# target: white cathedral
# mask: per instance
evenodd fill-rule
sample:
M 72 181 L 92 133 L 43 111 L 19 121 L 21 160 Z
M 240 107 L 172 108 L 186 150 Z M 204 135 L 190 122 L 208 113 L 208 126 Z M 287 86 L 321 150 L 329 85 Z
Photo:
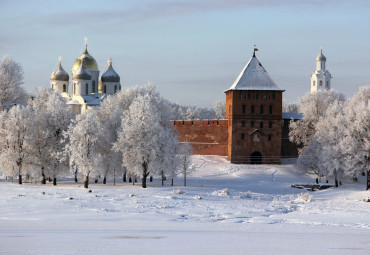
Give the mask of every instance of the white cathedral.
M 325 90 L 330 90 L 331 88 L 331 79 L 332 77 L 330 73 L 326 68 L 325 66 L 326 62 L 326 58 L 323 54 L 321 50 L 319 55 L 317 56 L 316 61 L 316 70 L 312 73 L 311 78 L 311 93 L 318 91 Z
M 87 52 L 87 43 L 85 43 L 85 49 L 82 55 L 76 59 L 72 68 L 72 93 L 69 92 L 69 75 L 62 67 L 61 62 L 61 58 L 59 58 L 59 64 L 55 71 L 51 74 L 50 81 L 51 88 L 61 94 L 67 101 L 67 103 L 72 113 L 77 114 L 82 113 L 91 108 L 99 106 L 101 101 L 109 94 L 113 94 L 120 90 L 121 90 L 120 77 L 113 68 L 111 59 L 108 60 L 108 65 L 105 71 L 101 76 L 99 81 L 99 69 L 96 60 Z

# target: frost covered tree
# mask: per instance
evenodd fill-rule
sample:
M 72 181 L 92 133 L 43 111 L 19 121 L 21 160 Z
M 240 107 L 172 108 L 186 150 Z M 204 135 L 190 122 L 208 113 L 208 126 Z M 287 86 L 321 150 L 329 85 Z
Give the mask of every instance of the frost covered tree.
M 146 94 L 150 91 L 156 90 L 155 88 L 151 83 L 146 86 L 129 88 L 122 90 L 115 94 L 107 97 L 102 103 L 97 113 L 98 118 L 105 131 L 105 135 L 101 139 L 98 145 L 98 147 L 102 155 L 101 166 L 103 170 L 103 177 L 104 175 L 103 183 L 105 183 L 109 175 L 113 175 L 114 179 L 118 175 L 123 174 L 124 182 L 126 179 L 127 171 L 126 167 L 122 166 L 122 154 L 112 149 L 114 143 L 116 143 L 118 138 L 118 133 L 121 129 L 123 113 L 128 110 L 133 101 L 138 97 Z
M 7 173 L 5 175 L 18 176 L 18 183 L 22 185 L 22 175 L 27 173 L 24 167 L 27 163 L 27 155 L 25 151 L 25 145 L 29 130 L 30 126 L 30 119 L 32 118 L 32 114 L 31 110 L 27 107 L 16 105 L 11 108 L 5 117 L 3 112 L 2 115 L 2 120 L 3 122 L 0 127 L 1 128 L 0 133 L 4 136 L 1 138 L 5 141 L 1 144 L 3 145 L 1 152 L 0 159 L 0 163 L 3 167 L 3 170 Z
M 226 102 L 223 100 L 219 100 L 215 102 L 213 106 L 213 109 L 215 113 L 216 118 L 219 119 L 226 119 Z
M 299 107 L 300 112 L 303 113 L 303 119 L 296 121 L 291 121 L 289 128 L 290 129 L 289 136 L 290 141 L 303 146 L 303 150 L 307 146 L 310 140 L 316 133 L 316 126 L 321 117 L 322 118 L 325 117 L 326 109 L 332 104 L 336 101 L 343 102 L 345 99 L 344 95 L 338 92 L 330 90 L 331 91 L 318 91 L 314 93 L 310 93 L 305 96 L 298 101 Z
M 355 178 L 361 174 L 368 173 L 369 175 L 370 143 L 370 86 L 368 86 L 359 88 L 359 92 L 346 102 L 344 108 L 345 121 L 341 124 L 344 125 L 343 132 L 343 139 L 340 145 L 343 152 L 345 171 L 345 175 L 352 176 Z
M 146 94 L 137 96 L 128 109 L 123 113 L 121 129 L 118 135 L 118 139 L 114 146 L 115 150 L 122 152 L 123 158 L 123 164 L 132 176 L 141 176 L 142 180 L 142 187 L 146 189 L 146 180 L 149 175 L 157 175 L 160 168 L 159 166 L 159 160 L 163 159 L 163 155 L 167 149 L 162 146 L 167 137 L 166 132 L 172 132 L 174 131 L 164 128 L 169 124 L 161 122 L 161 109 L 158 104 L 158 94 L 153 90 L 149 89 Z
M 322 145 L 318 142 L 316 137 L 313 137 L 308 144 L 305 149 L 299 156 L 297 160 L 297 165 L 298 169 L 305 173 L 305 172 L 312 173 L 316 174 L 319 178 L 324 174 L 320 172 L 319 163 L 321 149 L 320 145 Z
M 190 143 L 186 142 L 182 143 L 180 143 L 179 146 L 178 150 L 179 166 L 180 170 L 183 175 L 184 181 L 184 186 L 188 185 L 187 184 L 186 182 L 187 180 L 187 176 L 193 171 L 192 156 L 193 151 L 191 146 Z
M 160 117 L 160 121 L 162 129 L 162 138 L 159 142 L 159 148 L 157 156 L 157 160 L 153 163 L 153 167 L 157 169 L 156 173 L 160 173 L 162 181 L 162 186 L 167 174 L 171 179 L 171 186 L 173 186 L 174 179 L 177 175 L 178 159 L 176 155 L 178 144 L 178 138 L 177 134 L 174 130 L 172 125 L 170 121 L 170 114 L 169 109 L 167 105 L 159 96 L 159 94 L 154 94 L 154 102 L 157 107 Z
M 32 109 L 35 117 L 31 120 L 32 124 L 30 131 L 30 137 L 27 141 L 27 151 L 32 160 L 31 159 L 32 164 L 41 169 L 42 183 L 45 184 L 47 176 L 53 178 L 53 184 L 56 185 L 56 179 L 58 175 L 67 170 L 67 165 L 61 162 L 62 156 L 62 150 L 64 146 L 62 133 L 67 130 L 72 118 L 72 116 L 68 109 L 65 101 L 60 94 L 49 89 L 41 89 L 36 92 L 34 99 L 29 100 L 28 104 Z
M 23 84 L 23 70 L 22 66 L 15 61 L 9 56 L 3 56 L 0 62 L 0 110 L 3 111 L 6 107 L 10 107 L 10 105 L 15 103 L 19 103 L 24 104 L 27 100 L 27 94 L 21 85 Z
M 200 112 L 198 107 L 197 106 L 193 106 L 188 108 L 187 109 L 185 115 L 185 119 L 189 120 L 200 119 Z
M 326 111 L 326 118 L 321 118 L 317 125 L 317 131 L 315 135 L 316 139 L 320 145 L 319 156 L 318 161 L 320 172 L 327 176 L 333 176 L 335 180 L 335 186 L 338 187 L 338 177 L 343 175 L 344 170 L 344 161 L 343 152 L 340 145 L 344 137 L 343 134 L 345 126 L 343 123 L 345 118 L 343 114 L 343 103 L 338 101 L 330 105 Z
M 89 178 L 93 178 L 98 176 L 101 174 L 98 167 L 101 160 L 101 155 L 99 152 L 97 144 L 98 144 L 99 140 L 104 134 L 101 124 L 97 118 L 95 110 L 90 110 L 85 113 L 77 116 L 71 123 L 68 129 L 63 133 L 64 139 L 70 141 L 64 146 L 65 154 L 69 156 L 69 160 L 71 169 L 78 168 L 78 173 L 84 177 L 84 187 L 88 189 L 89 182 Z
M 160 138 L 161 130 L 159 115 L 152 103 L 151 99 L 149 95 L 137 97 L 131 105 L 128 110 L 124 112 L 122 119 L 122 126 L 121 130 L 118 134 L 118 139 L 115 145 L 116 150 L 121 151 L 123 155 L 123 164 L 132 175 L 137 175 L 142 177 L 142 187 L 146 189 L 146 180 L 150 173 L 149 165 L 157 158 L 161 136 Z
M 299 112 L 299 108 L 298 104 L 294 103 L 287 103 L 283 102 L 283 112 L 288 112 L 297 113 Z

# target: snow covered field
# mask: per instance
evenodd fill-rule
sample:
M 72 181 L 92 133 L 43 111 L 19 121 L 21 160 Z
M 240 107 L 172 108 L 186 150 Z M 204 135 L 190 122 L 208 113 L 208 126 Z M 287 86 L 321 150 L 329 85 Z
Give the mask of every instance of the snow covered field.
M 134 186 L 128 183 L 106 184 L 90 184 L 91 194 L 79 184 L 60 181 L 58 186 L 33 184 L 18 185 L 2 180 L 0 186 L 0 254 L 191 254 L 370 254 L 370 204 L 362 201 L 370 196 L 370 191 L 365 191 L 365 184 L 345 184 L 339 188 L 312 192 L 291 188 L 290 184 L 302 184 L 313 183 L 313 177 L 297 173 L 293 165 L 232 165 L 223 158 L 214 156 L 195 156 L 195 164 L 203 166 L 187 180 L 188 187 L 182 187 L 182 178 L 175 179 L 175 187 L 170 187 L 170 180 L 166 181 L 163 188 L 159 180 L 149 183 L 147 189 L 142 189 L 139 183 Z

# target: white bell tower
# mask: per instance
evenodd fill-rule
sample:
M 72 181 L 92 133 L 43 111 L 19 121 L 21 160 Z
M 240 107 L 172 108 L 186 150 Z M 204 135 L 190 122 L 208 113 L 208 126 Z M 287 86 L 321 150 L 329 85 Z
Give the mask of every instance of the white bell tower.
M 326 68 L 325 66 L 326 62 L 326 57 L 322 54 L 322 50 L 321 48 L 320 54 L 317 56 L 316 61 L 317 61 L 316 66 L 316 70 L 312 73 L 311 78 L 311 93 L 322 90 L 330 90 L 331 88 L 331 79 L 332 77 L 330 73 Z

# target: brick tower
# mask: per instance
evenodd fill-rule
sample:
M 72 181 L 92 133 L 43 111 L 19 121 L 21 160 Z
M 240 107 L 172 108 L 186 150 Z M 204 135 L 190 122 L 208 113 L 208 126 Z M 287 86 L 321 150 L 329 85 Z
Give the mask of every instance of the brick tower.
M 226 116 L 228 120 L 228 157 L 232 163 L 257 164 L 280 164 L 282 129 L 282 94 L 284 90 L 280 89 L 270 77 L 255 55 L 256 49 L 254 49 L 253 55 L 231 87 L 225 91 L 226 95 Z

